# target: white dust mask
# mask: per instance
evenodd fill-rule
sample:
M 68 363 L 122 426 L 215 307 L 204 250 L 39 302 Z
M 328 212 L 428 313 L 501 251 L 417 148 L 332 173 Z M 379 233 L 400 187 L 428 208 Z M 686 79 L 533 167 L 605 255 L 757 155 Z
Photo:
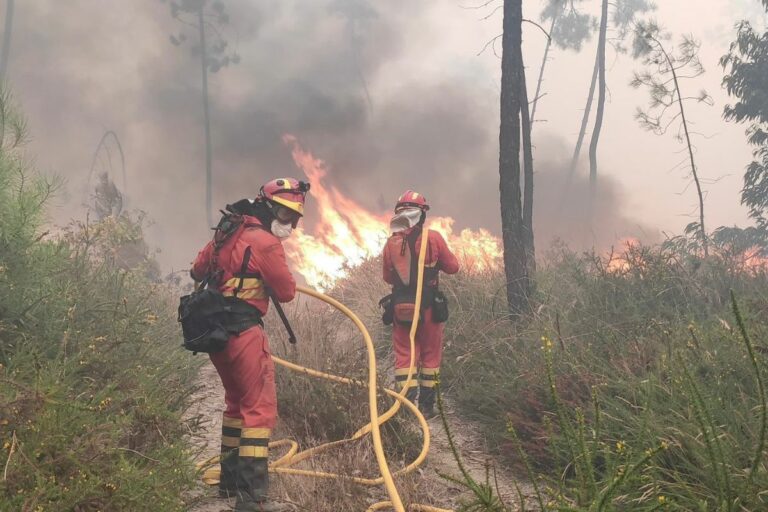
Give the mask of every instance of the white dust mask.
M 406 208 L 393 216 L 390 222 L 390 228 L 392 233 L 396 233 L 405 230 L 409 229 L 417 225 L 422 216 L 422 210 L 418 208 Z
M 287 238 L 291 235 L 293 228 L 291 224 L 284 224 L 280 222 L 276 219 L 274 219 L 271 224 L 271 232 L 277 237 L 282 240 Z

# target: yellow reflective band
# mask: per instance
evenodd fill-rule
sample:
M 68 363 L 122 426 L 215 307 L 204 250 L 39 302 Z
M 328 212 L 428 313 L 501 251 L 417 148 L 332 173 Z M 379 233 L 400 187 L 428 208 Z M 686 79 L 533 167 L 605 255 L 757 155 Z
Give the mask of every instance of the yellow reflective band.
M 408 375 L 409 371 L 413 370 L 412 371 L 414 378 L 417 374 L 417 370 L 415 367 L 410 369 L 408 368 L 396 368 L 395 371 L 395 375 L 398 376 Z
M 264 438 L 269 439 L 271 432 L 271 430 L 267 428 L 243 428 L 241 432 L 241 438 L 246 438 L 250 439 L 257 438 Z
M 240 441 L 240 437 L 222 436 L 221 440 L 221 444 L 226 447 L 234 448 L 239 446 Z
M 274 194 L 271 199 L 271 200 L 284 206 L 298 213 L 303 216 L 304 212 L 303 204 L 299 202 L 291 201 L 287 199 L 280 197 Z
M 268 458 L 268 447 L 250 446 L 240 446 L 238 450 L 238 455 L 241 457 Z
M 254 299 L 252 298 L 261 299 L 266 298 L 267 296 L 266 292 L 262 289 L 254 289 L 250 290 L 242 290 L 238 295 L 239 298 L 244 299 Z
M 242 278 L 234 277 L 225 282 L 224 286 L 230 288 L 237 288 L 238 286 L 242 289 L 250 289 L 259 288 L 263 287 L 263 283 L 261 279 L 255 278 Z
M 408 387 L 416 387 L 419 385 L 416 379 L 415 378 L 408 382 Z M 398 384 L 398 389 L 403 389 L 404 385 L 405 383 L 406 385 L 406 381 L 396 383 Z
M 422 380 L 420 381 L 420 385 L 421 387 L 430 388 L 434 388 L 437 383 L 437 381 L 431 380 Z
M 222 423 L 223 427 L 231 427 L 238 428 L 242 427 L 242 423 L 243 423 L 242 419 L 223 416 Z
M 439 368 L 422 368 L 420 373 L 423 375 L 437 375 L 439 372 Z

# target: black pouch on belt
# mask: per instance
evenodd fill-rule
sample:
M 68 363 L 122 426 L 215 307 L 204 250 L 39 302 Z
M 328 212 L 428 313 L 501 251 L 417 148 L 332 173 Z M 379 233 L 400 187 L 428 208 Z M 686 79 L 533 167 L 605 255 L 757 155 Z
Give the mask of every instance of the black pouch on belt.
M 183 344 L 184 348 L 193 352 L 213 353 L 221 351 L 225 348 L 230 336 L 239 334 L 256 325 L 262 325 L 261 315 L 258 309 L 240 299 L 233 297 L 225 297 L 216 289 L 198 289 L 191 294 L 181 297 L 178 312 L 178 320 L 181 324 L 184 339 Z
M 432 312 L 432 320 L 436 323 L 443 323 L 447 321 L 449 316 L 448 300 L 444 293 L 440 290 L 436 290 L 433 295 Z
M 383 324 L 388 326 L 392 324 L 394 320 L 394 312 L 393 295 L 389 294 L 381 299 L 379 303 L 380 308 L 382 308 L 382 320 Z

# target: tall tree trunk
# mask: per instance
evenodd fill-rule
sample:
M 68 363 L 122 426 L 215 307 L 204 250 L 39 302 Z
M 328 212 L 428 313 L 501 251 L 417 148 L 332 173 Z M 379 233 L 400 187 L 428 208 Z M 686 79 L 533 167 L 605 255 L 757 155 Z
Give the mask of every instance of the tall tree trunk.
M 697 168 L 695 162 L 692 144 L 690 137 L 689 130 L 677 74 L 674 64 L 666 51 L 660 41 L 654 40 L 664 55 L 670 70 L 672 74 L 683 127 L 688 151 L 692 174 L 695 184 L 697 192 L 699 205 L 699 229 L 702 246 L 705 258 L 709 257 L 708 248 L 708 239 L 705 227 L 703 191 L 702 190 Z
M 590 211 L 594 212 L 594 204 L 596 192 L 597 170 L 597 150 L 603 119 L 605 104 L 606 89 L 605 70 L 606 43 L 608 14 L 608 0 L 602 0 L 602 7 L 598 47 L 598 102 L 596 114 L 595 125 L 592 134 L 589 151 L 590 169 L 589 181 L 590 185 Z
M 518 59 L 521 65 L 520 101 L 521 109 L 520 114 L 522 129 L 523 167 L 524 184 L 523 195 L 523 222 L 526 250 L 526 256 L 529 279 L 533 276 L 536 267 L 533 225 L 533 204 L 534 176 L 531 135 L 532 125 L 529 116 L 527 86 L 522 48 Z
M 500 199 L 505 272 L 507 281 L 506 288 L 509 311 L 513 315 L 521 315 L 527 308 L 528 280 L 526 260 L 525 237 L 521 208 L 520 173 L 520 126 L 522 63 L 520 59 L 521 47 L 522 0 L 504 0 L 503 43 L 500 109 L 500 151 L 499 155 Z
M 535 121 L 535 117 L 537 105 L 540 98 L 540 94 L 543 81 L 543 78 L 552 42 L 552 36 L 559 14 L 555 14 L 552 19 L 548 35 L 548 38 L 543 57 L 537 82 L 536 91 L 532 103 L 530 117 L 530 124 L 532 128 Z
M 206 215 L 208 226 L 213 228 L 214 224 L 212 214 L 212 153 L 210 127 L 210 120 L 207 71 L 208 67 L 204 15 L 204 7 L 201 5 L 199 13 L 199 33 L 201 48 L 202 96 L 204 113 L 204 120 L 206 163 Z
M 571 160 L 567 182 L 566 189 L 570 188 L 571 181 L 576 169 L 580 155 L 592 106 L 597 81 L 599 65 L 599 54 L 596 53 L 596 57 L 587 100 L 583 114 L 578 137 Z
M 13 21 L 15 4 L 15 0 L 6 0 L 6 9 L 2 48 L 2 52 L 0 55 L 0 83 L 3 83 L 6 79 L 10 50 Z

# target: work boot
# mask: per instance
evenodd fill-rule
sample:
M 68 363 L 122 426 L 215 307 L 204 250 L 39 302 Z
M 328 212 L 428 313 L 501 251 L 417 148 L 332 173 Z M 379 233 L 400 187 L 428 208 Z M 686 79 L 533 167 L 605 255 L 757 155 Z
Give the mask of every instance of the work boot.
M 406 393 L 405 398 L 412 402 L 412 403 L 416 404 L 418 391 L 418 388 L 414 386 L 409 389 Z
M 292 510 L 288 505 L 268 500 L 269 475 L 268 470 L 268 462 L 266 458 L 246 457 L 239 457 L 237 478 L 238 486 L 235 512 L 278 512 Z
M 227 499 L 235 497 L 236 491 L 236 479 L 238 464 L 238 452 L 236 448 L 227 452 L 222 452 L 220 462 L 221 469 L 218 490 L 218 497 Z
M 236 486 L 236 478 L 238 462 L 238 449 L 240 441 L 242 423 L 241 419 L 224 416 L 222 423 L 220 467 L 220 477 L 218 495 L 222 498 L 229 498 L 235 496 Z
M 435 402 L 435 388 L 433 387 L 420 386 L 419 393 L 419 401 L 418 406 L 421 413 L 426 419 L 430 419 L 436 416 L 436 412 L 434 408 Z
M 236 481 L 236 497 L 235 512 L 278 512 L 290 510 L 289 506 L 268 500 L 269 475 L 268 470 L 268 449 L 270 430 L 263 428 L 243 428 L 241 434 L 238 454 Z

